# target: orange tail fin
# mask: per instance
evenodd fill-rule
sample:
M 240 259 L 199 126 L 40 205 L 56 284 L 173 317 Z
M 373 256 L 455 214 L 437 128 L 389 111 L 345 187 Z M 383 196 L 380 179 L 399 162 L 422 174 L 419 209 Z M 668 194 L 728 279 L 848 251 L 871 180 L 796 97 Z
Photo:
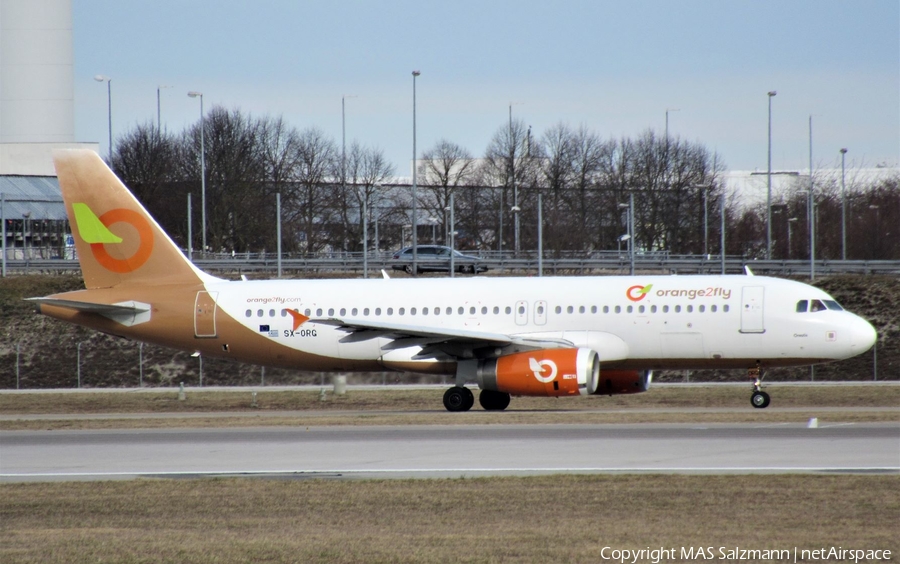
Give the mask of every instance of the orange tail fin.
M 111 170 L 106 165 L 95 152 L 88 150 L 60 150 L 54 152 L 54 161 L 86 287 L 90 289 L 127 285 L 196 284 L 214 279 L 194 266 Z

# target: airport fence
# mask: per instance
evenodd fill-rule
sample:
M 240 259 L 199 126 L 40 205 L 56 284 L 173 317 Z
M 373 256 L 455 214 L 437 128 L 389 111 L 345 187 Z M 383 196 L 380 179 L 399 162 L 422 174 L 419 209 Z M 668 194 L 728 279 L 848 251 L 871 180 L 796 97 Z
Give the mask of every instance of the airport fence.
M 44 389 L 149 388 L 178 387 L 180 383 L 190 387 L 219 386 L 330 386 L 335 373 L 316 372 L 260 367 L 217 358 L 205 358 L 153 345 L 123 341 L 100 335 L 95 335 L 84 341 L 61 344 L 54 349 L 55 356 L 48 355 L 46 346 L 24 341 L 0 347 L 0 389 L 31 390 Z M 766 381 L 790 382 L 879 381 L 900 380 L 900 375 L 889 367 L 897 365 L 896 359 L 882 359 L 880 368 L 878 357 L 880 346 L 876 345 L 870 352 L 843 362 L 810 367 L 783 368 L 767 370 Z M 441 375 L 410 374 L 387 371 L 375 373 L 344 373 L 347 383 L 355 385 L 377 385 L 420 384 L 452 385 L 453 376 Z M 655 371 L 654 382 L 678 383 L 725 382 L 750 384 L 746 374 L 736 370 L 683 370 Z
M 347 252 L 298 257 L 284 254 L 281 259 L 274 253 L 196 255 L 193 262 L 201 269 L 226 275 L 276 275 L 279 271 L 293 275 L 318 275 L 363 276 L 365 264 L 369 276 L 380 276 L 381 269 L 391 274 L 399 271 L 393 268 L 403 266 L 392 259 L 390 253 L 371 254 L 364 258 L 362 253 Z M 631 260 L 627 254 L 596 253 L 591 255 L 567 253 L 539 258 L 532 252 L 487 252 L 477 254 L 490 273 L 535 276 L 540 272 L 544 275 L 628 274 L 631 270 Z M 634 256 L 634 273 L 642 274 L 742 274 L 748 266 L 756 275 L 801 276 L 810 274 L 811 265 L 809 260 L 764 260 L 735 256 L 726 256 L 724 263 L 719 256 L 671 255 L 664 252 Z M 838 260 L 822 259 L 814 262 L 814 275 L 851 274 L 900 275 L 900 260 Z M 76 273 L 81 271 L 77 261 L 72 259 L 8 259 L 3 274 L 64 273 Z

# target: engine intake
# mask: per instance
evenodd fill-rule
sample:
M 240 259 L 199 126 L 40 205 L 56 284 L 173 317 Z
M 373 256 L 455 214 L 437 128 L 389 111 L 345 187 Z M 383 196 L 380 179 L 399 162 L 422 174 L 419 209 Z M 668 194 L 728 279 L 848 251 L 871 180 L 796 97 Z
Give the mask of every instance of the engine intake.
M 601 370 L 599 377 L 598 387 L 594 393 L 604 395 L 626 394 L 646 392 L 652 380 L 652 371 L 606 370 Z
M 477 379 L 479 387 L 484 390 L 498 391 L 523 396 L 548 396 L 589 395 L 597 392 L 599 369 L 599 358 L 596 352 L 587 348 L 575 349 L 545 349 L 502 356 L 497 358 L 480 361 L 477 370 Z

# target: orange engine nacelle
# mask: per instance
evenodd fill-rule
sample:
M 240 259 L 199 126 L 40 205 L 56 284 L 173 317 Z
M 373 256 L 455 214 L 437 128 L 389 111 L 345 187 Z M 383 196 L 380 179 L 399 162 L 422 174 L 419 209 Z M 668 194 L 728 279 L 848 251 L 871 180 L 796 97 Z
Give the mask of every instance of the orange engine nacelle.
M 585 348 L 576 349 L 548 349 L 512 354 L 493 359 L 484 360 L 479 363 L 477 375 L 478 384 L 481 389 L 505 392 L 515 395 L 530 396 L 551 396 L 584 395 L 596 393 L 599 370 L 599 357 L 595 351 Z
M 609 395 L 638 393 L 647 391 L 652 379 L 652 371 L 618 370 L 602 370 L 599 376 L 599 382 L 595 394 Z

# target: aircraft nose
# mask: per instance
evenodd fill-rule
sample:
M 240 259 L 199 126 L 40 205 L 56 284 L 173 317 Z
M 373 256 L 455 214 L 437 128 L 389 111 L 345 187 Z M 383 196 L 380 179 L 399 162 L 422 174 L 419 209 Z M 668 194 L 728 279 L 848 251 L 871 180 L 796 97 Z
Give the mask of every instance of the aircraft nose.
M 877 337 L 877 333 L 875 329 L 869 322 L 864 319 L 857 317 L 852 326 L 851 331 L 851 347 L 854 354 L 860 354 L 870 349 L 875 344 Z

